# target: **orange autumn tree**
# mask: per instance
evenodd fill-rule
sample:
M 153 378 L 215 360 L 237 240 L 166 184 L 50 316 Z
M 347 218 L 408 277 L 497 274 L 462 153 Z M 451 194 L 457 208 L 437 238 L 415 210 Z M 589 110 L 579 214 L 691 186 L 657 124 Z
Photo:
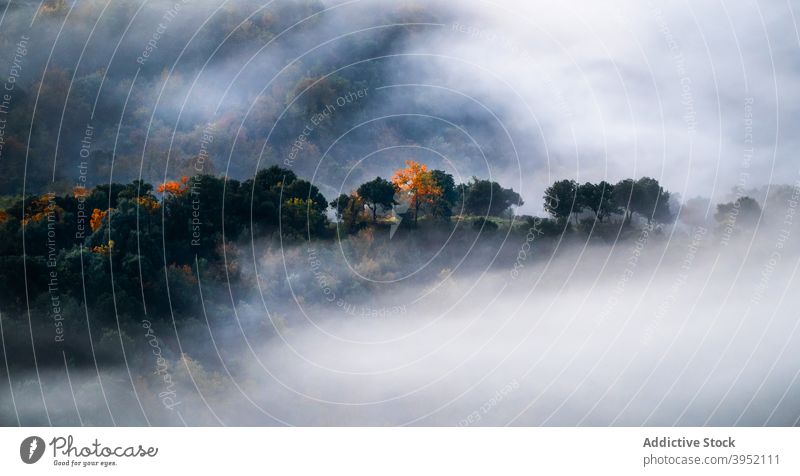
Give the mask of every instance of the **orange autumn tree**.
M 90 219 L 90 227 L 93 232 L 95 232 L 101 228 L 104 219 L 106 219 L 113 210 L 113 207 L 106 210 L 101 210 L 94 207 Z M 114 240 L 109 240 L 108 244 L 102 244 L 98 246 L 95 246 L 90 250 L 94 253 L 109 255 L 113 249 L 114 245 Z
M 409 208 L 414 208 L 414 223 L 416 227 L 420 207 L 425 204 L 432 205 L 444 193 L 438 185 L 432 173 L 425 165 L 412 160 L 406 160 L 406 167 L 395 172 L 392 178 L 392 182 L 395 186 L 409 201 Z
M 180 196 L 188 190 L 188 183 L 189 179 L 187 176 L 183 176 L 180 181 L 169 180 L 162 184 L 157 187 L 157 192 L 162 193 L 169 193 L 176 196 Z
M 60 221 L 64 214 L 64 209 L 57 205 L 55 201 L 55 194 L 49 193 L 32 199 L 26 204 L 25 209 L 21 223 L 27 226 L 29 223 L 42 221 L 44 219 L 54 219 Z
M 73 194 L 76 199 L 81 199 L 86 198 L 90 196 L 90 191 L 85 187 L 80 185 L 73 187 Z
M 90 227 L 93 232 L 97 231 L 102 225 L 102 220 L 108 216 L 108 214 L 114 209 L 102 210 L 95 208 L 92 213 L 90 220 Z

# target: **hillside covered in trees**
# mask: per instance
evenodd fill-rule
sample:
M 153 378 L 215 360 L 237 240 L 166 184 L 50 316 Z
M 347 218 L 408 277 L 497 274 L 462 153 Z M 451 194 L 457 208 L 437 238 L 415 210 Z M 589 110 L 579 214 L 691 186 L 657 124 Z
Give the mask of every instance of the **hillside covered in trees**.
M 198 339 L 206 332 L 228 334 L 235 322 L 251 340 L 269 339 L 298 325 L 292 306 L 322 306 L 335 298 L 335 305 L 345 316 L 365 318 L 403 313 L 414 300 L 395 294 L 396 304 L 390 309 L 368 307 L 394 283 L 414 273 L 415 286 L 442 286 L 460 268 L 459 274 L 509 270 L 512 281 L 527 269 L 590 244 L 626 247 L 648 235 L 667 243 L 676 230 L 711 226 L 693 203 L 680 210 L 670 209 L 670 194 L 651 178 L 597 184 L 560 180 L 548 187 L 540 203 L 549 216 L 516 215 L 514 211 L 524 200 L 512 189 L 478 177 L 457 184 L 452 175 L 410 159 L 388 179 L 376 177 L 329 201 L 314 184 L 277 165 L 259 171 L 254 179 L 241 182 L 212 175 L 195 175 L 152 185 L 141 181 L 75 189 L 68 195 L 45 194 L 21 200 L 6 196 L 0 216 L 0 289 L 6 362 L 15 372 L 61 366 L 67 353 L 71 366 L 118 365 L 147 357 L 132 341 L 144 325 L 163 334 L 174 325 L 182 335 Z M 747 236 L 764 216 L 757 201 L 745 195 L 735 202 L 717 204 L 713 232 L 716 242 Z M 214 341 L 194 350 L 185 365 L 198 366 L 200 373 L 215 370 Z M 249 306 L 254 286 L 271 307 L 268 322 Z M 180 342 L 163 336 L 158 351 L 183 360 Z M 772 201 L 778 205 L 792 189 L 777 187 Z M 36 347 L 36 359 L 30 352 L 31 341 Z
M 376 177 L 329 201 L 318 188 L 292 171 L 274 166 L 259 171 L 254 178 L 242 182 L 206 174 L 170 180 L 155 186 L 141 181 L 75 189 L 68 195 L 47 194 L 21 199 L 6 197 L 0 215 L 0 303 L 13 314 L 24 312 L 31 305 L 46 314 L 51 298 L 92 310 L 97 322 L 109 325 L 121 316 L 136 316 L 146 310 L 164 319 L 196 312 L 193 287 L 201 273 L 220 284 L 242 278 L 237 248 L 250 248 L 256 253 L 265 247 L 293 248 L 334 241 L 369 247 L 363 258 L 378 258 L 386 269 L 405 266 L 407 257 L 399 258 L 398 249 L 414 255 L 429 249 L 448 248 L 448 253 L 458 257 L 472 243 L 484 241 L 502 247 L 507 240 L 515 244 L 533 229 L 538 237 L 553 241 L 597 239 L 609 243 L 635 235 L 637 229 L 673 224 L 677 211 L 670 208 L 670 195 L 653 178 L 625 179 L 613 185 L 606 182 L 578 184 L 570 180 L 555 181 L 546 191 L 541 203 L 550 217 L 535 217 L 513 213 L 524 201 L 514 190 L 476 176 L 465 183 L 456 183 L 452 175 L 410 159 L 388 179 Z M 735 203 L 718 204 L 716 218 L 721 227 L 741 210 L 737 227 L 750 226 L 762 212 L 757 201 L 744 196 Z M 445 268 L 454 264 L 441 256 L 439 266 Z
M 501 424 L 728 424 L 741 416 L 711 417 L 751 397 L 751 422 L 798 422 L 794 298 L 791 292 L 800 250 L 796 227 L 800 188 L 791 134 L 796 115 L 773 103 L 794 87 L 796 61 L 764 61 L 789 54 L 770 39 L 795 35 L 781 7 L 763 4 L 764 17 L 730 4 L 731 25 L 761 17 L 770 35 L 748 34 L 735 55 L 728 55 L 734 36 L 693 37 L 696 25 L 716 21 L 704 4 L 691 25 L 680 7 L 630 2 L 614 9 L 598 4 L 511 2 L 276 0 L 43 0 L 0 3 L 0 308 L 0 425 L 293 424 L 460 424 L 475 416 Z M 787 396 L 776 416 L 760 414 Z

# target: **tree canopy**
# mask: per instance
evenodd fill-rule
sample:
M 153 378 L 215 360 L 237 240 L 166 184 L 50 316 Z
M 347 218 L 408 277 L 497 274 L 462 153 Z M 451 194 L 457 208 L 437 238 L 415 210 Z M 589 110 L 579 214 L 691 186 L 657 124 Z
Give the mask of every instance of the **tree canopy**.
M 396 190 L 394 184 L 380 177 L 378 177 L 373 180 L 363 184 L 357 189 L 357 193 L 367 207 L 371 210 L 372 214 L 373 222 L 377 221 L 377 215 L 378 207 L 385 209 L 389 209 L 396 204 L 395 197 Z
M 422 205 L 433 205 L 443 195 L 443 191 L 439 186 L 432 173 L 428 169 L 426 165 L 417 162 L 413 160 L 406 160 L 406 167 L 398 170 L 394 174 L 391 181 L 401 194 L 402 198 L 408 200 L 409 204 L 409 209 L 414 209 L 414 223 L 417 223 Z
M 555 182 L 545 190 L 544 201 L 544 208 L 554 219 L 565 220 L 573 217 L 576 223 L 579 215 L 588 211 L 601 223 L 610 216 L 621 214 L 624 222 L 629 223 L 634 213 L 646 220 L 649 224 L 653 222 L 665 224 L 672 223 L 676 217 L 670 208 L 670 193 L 662 188 L 657 180 L 649 177 L 643 177 L 637 180 L 623 179 L 613 185 L 607 182 L 577 184 L 574 180 L 560 180 Z
M 494 181 L 484 180 L 473 177 L 469 183 L 461 185 L 460 191 L 464 201 L 463 206 L 465 213 L 474 215 L 501 216 L 513 206 L 522 206 L 524 203 L 520 195 L 513 190 L 504 188 Z

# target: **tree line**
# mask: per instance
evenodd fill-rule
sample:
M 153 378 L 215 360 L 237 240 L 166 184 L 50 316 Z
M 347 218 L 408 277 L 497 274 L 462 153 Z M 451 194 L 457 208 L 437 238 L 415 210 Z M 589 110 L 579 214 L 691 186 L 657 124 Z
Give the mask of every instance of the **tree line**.
M 560 180 L 555 182 L 544 191 L 544 208 L 554 219 L 567 221 L 572 218 L 576 226 L 580 217 L 587 214 L 602 224 L 606 219 L 615 217 L 629 224 L 635 214 L 647 220 L 648 224 L 656 223 L 667 224 L 674 222 L 676 216 L 670 208 L 670 193 L 663 188 L 655 178 L 643 177 L 637 180 L 628 178 L 621 180 L 613 185 L 605 181 L 594 183 L 587 182 L 580 184 L 573 180 Z
M 362 184 L 348 194 L 341 194 L 331 203 L 337 219 L 347 231 L 354 232 L 366 225 L 368 220 L 365 209 L 371 218 L 371 223 L 389 219 L 394 220 L 408 218 L 406 222 L 417 226 L 421 217 L 435 221 L 449 222 L 453 215 L 502 216 L 510 212 L 511 207 L 523 205 L 522 197 L 512 189 L 503 188 L 499 183 L 474 177 L 467 183 L 456 184 L 452 175 L 442 170 L 430 169 L 425 165 L 413 160 L 407 160 L 404 168 L 396 170 L 390 180 L 379 177 Z
M 196 275 L 202 269 L 213 277 L 236 280 L 238 261 L 233 243 L 254 238 L 280 238 L 283 243 L 301 240 L 333 238 L 337 233 L 354 234 L 365 228 L 391 225 L 404 226 L 412 236 L 424 222 L 428 227 L 449 226 L 456 215 L 483 231 L 497 227 L 498 218 L 513 218 L 513 208 L 524 203 L 519 193 L 496 182 L 473 177 L 467 183 L 456 183 L 452 175 L 410 159 L 388 179 L 377 176 L 329 202 L 316 186 L 296 175 L 293 171 L 276 166 L 260 170 L 252 179 L 242 181 L 210 175 L 199 175 L 167 181 L 156 186 L 139 180 L 126 184 L 102 184 L 91 189 L 78 187 L 68 194 L 2 198 L 0 212 L 0 302 L 22 310 L 28 296 L 45 299 L 56 275 L 60 294 L 106 311 L 99 315 L 114 316 L 119 311 L 136 312 L 143 298 L 147 303 L 190 307 L 196 291 Z M 673 223 L 676 217 L 670 206 L 671 195 L 654 178 L 623 179 L 615 184 L 558 180 L 545 189 L 543 206 L 553 219 L 545 220 L 549 234 L 558 234 L 584 221 L 628 225 L 636 218 L 651 225 Z M 736 215 L 739 225 L 754 221 L 761 212 L 757 202 L 745 196 L 735 202 L 718 204 L 716 218 L 723 225 Z M 84 298 L 84 288 L 93 290 Z M 163 293 L 168 286 L 172 295 Z
M 24 309 L 27 283 L 27 296 L 45 296 L 51 287 L 51 276 L 57 276 L 60 295 L 83 301 L 83 288 L 93 290 L 86 297 L 87 304 L 105 309 L 108 319 L 115 315 L 114 308 L 134 312 L 144 301 L 179 307 L 184 299 L 189 305 L 195 293 L 195 263 L 217 276 L 234 275 L 236 260 L 229 243 L 242 239 L 279 236 L 285 240 L 333 238 L 336 225 L 329 220 L 328 211 L 337 217 L 338 225 L 353 233 L 373 223 L 403 220 L 405 226 L 413 227 L 423 220 L 437 222 L 450 219 L 455 210 L 461 214 L 500 215 L 523 202 L 517 193 L 494 182 L 474 178 L 466 184 L 456 184 L 451 175 L 410 160 L 388 180 L 377 177 L 329 203 L 317 187 L 296 175 L 293 171 L 276 166 L 260 170 L 252 179 L 242 181 L 205 174 L 170 180 L 156 186 L 139 180 L 126 184 L 104 184 L 93 188 L 75 187 L 71 193 L 26 197 L 4 197 L 0 211 L 0 302 Z M 163 293 L 169 279 L 170 297 Z

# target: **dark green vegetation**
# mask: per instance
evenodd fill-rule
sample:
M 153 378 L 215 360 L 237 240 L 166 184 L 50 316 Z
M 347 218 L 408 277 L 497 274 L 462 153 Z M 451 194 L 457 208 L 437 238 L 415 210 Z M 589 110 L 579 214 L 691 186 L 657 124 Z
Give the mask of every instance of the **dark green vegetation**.
M 499 205 L 478 195 L 491 190 L 505 198 L 519 195 L 494 183 L 478 180 L 456 189 L 452 176 L 440 170 L 423 174 L 428 200 L 420 203 L 413 221 L 406 213 L 395 213 L 394 206 L 416 200 L 417 187 L 402 191 L 392 182 L 377 177 L 329 204 L 318 188 L 289 170 L 274 166 L 259 171 L 252 180 L 240 181 L 205 174 L 168 181 L 156 187 L 142 181 L 74 189 L 72 193 L 3 198 L 0 213 L 0 303 L 10 361 L 26 353 L 31 338 L 26 329 L 30 315 L 39 350 L 49 348 L 54 342 L 78 361 L 89 362 L 94 359 L 84 339 L 59 339 L 63 334 L 79 335 L 91 325 L 96 336 L 137 333 L 137 325 L 143 317 L 155 322 L 177 322 L 197 318 L 202 312 L 198 295 L 205 291 L 205 306 L 228 299 L 239 299 L 254 291 L 248 278 L 246 250 L 256 253 L 278 249 L 291 253 L 306 241 L 311 246 L 326 246 L 338 237 L 365 246 L 365 233 L 380 235 L 373 251 L 383 260 L 408 265 L 410 260 L 386 251 L 389 227 L 395 223 L 402 228 L 394 243 L 395 251 L 430 246 L 429 240 L 451 230 L 451 210 L 485 202 L 484 214 L 507 217 L 512 203 L 506 200 Z M 39 355 L 39 365 L 59 362 L 59 353 Z M 228 285 L 238 297 L 215 296 L 214 289 Z M 282 281 L 268 272 L 264 280 Z M 231 313 L 214 311 L 214 318 Z M 328 212 L 339 217 L 334 223 Z
M 613 185 L 603 181 L 597 184 L 587 183 L 579 184 L 572 180 L 561 180 L 548 187 L 545 192 L 545 208 L 554 218 L 564 220 L 573 217 L 577 225 L 579 215 L 587 211 L 601 224 L 607 217 L 620 213 L 625 221 L 630 221 L 634 213 L 646 219 L 649 224 L 653 222 L 664 224 L 672 223 L 675 218 L 674 212 L 670 210 L 670 193 L 664 190 L 656 179 L 644 177 L 638 180 L 624 179 Z
M 6 312 L 21 313 L 30 305 L 47 307 L 55 283 L 59 298 L 94 311 L 99 322 L 113 323 L 117 315 L 137 315 L 147 307 L 165 317 L 194 309 L 198 273 L 205 272 L 212 281 L 225 282 L 239 280 L 236 252 L 231 245 L 291 247 L 304 242 L 362 239 L 362 231 L 381 232 L 392 226 L 401 228 L 400 240 L 447 232 L 482 232 L 489 236 L 501 227 L 508 233 L 526 232 L 535 220 L 540 234 L 551 237 L 594 234 L 610 239 L 631 226 L 635 216 L 643 224 L 673 223 L 676 214 L 669 207 L 669 194 L 653 178 L 625 179 L 612 186 L 608 182 L 577 184 L 569 179 L 556 182 L 546 189 L 543 206 L 553 219 L 514 215 L 512 208 L 523 203 L 519 194 L 496 183 L 474 177 L 467 184 L 455 184 L 452 175 L 411 162 L 421 169 L 407 186 L 378 177 L 329 202 L 316 187 L 291 171 L 275 166 L 259 171 L 254 178 L 242 182 L 204 174 L 167 182 L 156 188 L 142 181 L 98 186 L 91 190 L 77 188 L 69 195 L 49 194 L 22 199 L 4 198 L 5 210 L 0 210 L 0 300 Z M 741 225 L 752 225 L 761 213 L 757 201 L 744 196 L 736 202 L 717 205 L 716 220 L 724 225 L 735 211 Z
M 328 215 L 329 204 L 318 188 L 289 170 L 275 166 L 259 171 L 254 178 L 241 182 L 209 175 L 198 175 L 164 183 L 157 188 L 140 181 L 98 186 L 91 190 L 76 188 L 72 194 L 34 196 L 25 200 L 4 198 L 7 207 L 0 215 L 0 300 L 7 311 L 23 312 L 29 304 L 47 304 L 52 274 L 57 277 L 59 297 L 94 310 L 99 321 L 113 322 L 115 314 L 141 314 L 145 305 L 166 315 L 179 314 L 195 305 L 196 273 L 203 271 L 216 281 L 238 280 L 231 244 L 247 245 L 262 240 L 277 246 L 289 246 L 306 241 L 343 239 L 366 229 L 385 230 L 392 225 L 400 227 L 406 237 L 459 228 L 489 232 L 502 227 L 513 233 L 535 218 L 513 216 L 512 207 L 523 203 L 519 194 L 496 183 L 476 178 L 465 184 L 455 184 L 452 176 L 441 170 L 429 171 L 423 166 L 406 188 L 378 176 L 330 202 L 332 222 Z M 669 223 L 675 220 L 668 203 L 669 194 L 652 178 L 636 180 L 624 180 L 613 186 L 607 183 L 577 185 L 574 181 L 560 180 L 547 189 L 543 205 L 553 219 L 534 219 L 551 236 L 588 231 L 604 225 L 618 231 L 638 215 L 648 222 Z M 744 197 L 739 208 L 750 223 L 759 206 L 754 200 Z M 721 204 L 716 218 L 722 223 L 735 205 Z M 165 295 L 168 281 L 172 292 Z
M 100 185 L 91 190 L 77 188 L 69 195 L 47 194 L 23 199 L 6 197 L 7 209 L 0 211 L 0 299 L 8 310 L 20 311 L 26 309 L 26 294 L 32 302 L 48 292 L 51 271 L 58 277 L 60 297 L 84 301 L 84 286 L 92 292 L 85 295 L 85 304 L 112 321 L 115 313 L 136 313 L 142 311 L 143 300 L 155 308 L 168 305 L 161 292 L 165 287 L 164 279 L 175 279 L 178 286 L 193 282 L 196 265 L 236 280 L 236 273 L 229 273 L 224 269 L 226 245 L 262 240 L 290 246 L 305 240 L 330 240 L 335 238 L 337 225 L 348 234 L 370 227 L 402 222 L 403 213 L 393 214 L 394 205 L 414 198 L 400 193 L 392 182 L 380 178 L 364 183 L 349 195 L 342 195 L 329 205 L 339 220 L 333 224 L 328 216 L 329 203 L 315 186 L 286 169 L 273 166 L 259 172 L 253 179 L 242 182 L 209 175 L 198 175 L 164 183 L 158 187 L 139 181 L 128 184 Z M 472 213 L 498 217 L 507 215 L 513 203 L 507 197 L 520 198 L 516 193 L 497 184 L 475 179 L 469 185 L 460 185 L 456 194 L 452 176 L 441 171 L 434 171 L 438 183 L 443 183 L 446 191 L 420 206 L 421 221 L 429 219 L 448 228 L 452 209 L 469 209 Z M 172 308 L 180 309 L 194 302 L 193 290 L 172 293 Z M 491 201 L 490 190 L 501 196 L 502 200 Z M 406 229 L 413 221 L 405 220 Z M 112 300 L 112 282 L 115 296 Z

